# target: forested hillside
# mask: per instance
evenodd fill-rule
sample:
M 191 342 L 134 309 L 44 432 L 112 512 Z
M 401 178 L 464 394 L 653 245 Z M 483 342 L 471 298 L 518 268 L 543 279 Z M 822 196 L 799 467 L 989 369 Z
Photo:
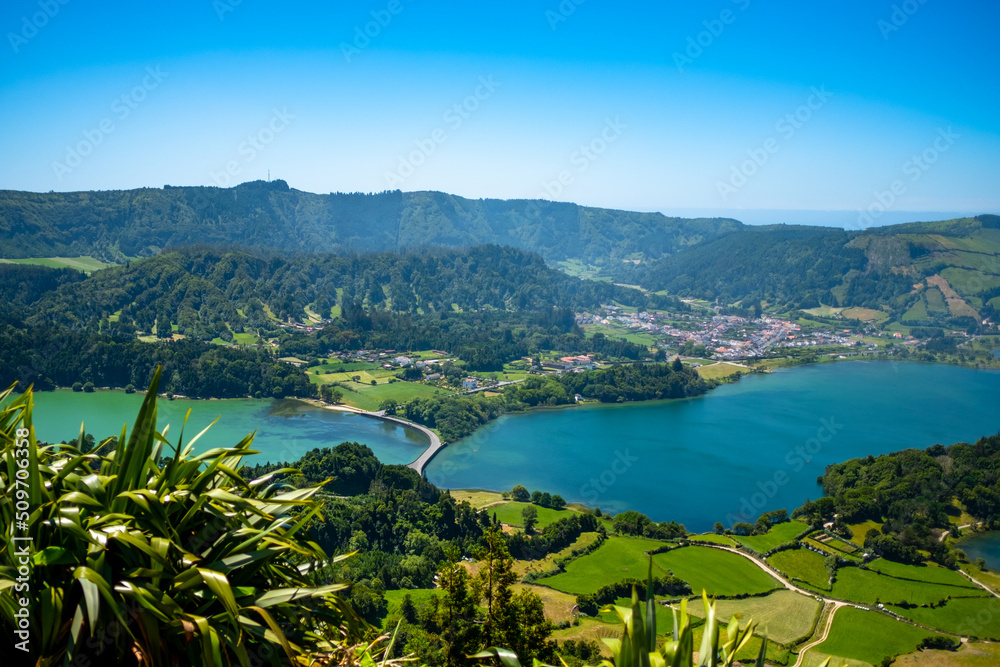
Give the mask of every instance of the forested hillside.
M 87 279 L 52 290 L 35 303 L 26 322 L 102 330 L 156 331 L 164 338 L 174 325 L 178 334 L 202 339 L 225 338 L 249 328 L 273 327 L 276 321 L 307 320 L 307 311 L 327 320 L 336 314 L 369 330 L 373 312 L 419 315 L 474 311 L 551 312 L 554 307 L 563 310 L 545 317 L 541 325 L 572 326 L 572 309 L 594 308 L 603 303 L 684 307 L 674 298 L 648 295 L 633 289 L 573 278 L 546 266 L 539 256 L 507 247 L 481 246 L 463 252 L 442 250 L 408 254 L 334 255 L 304 255 L 288 259 L 213 249 L 185 249 L 99 271 Z
M 153 255 L 167 248 L 201 243 L 244 246 L 290 252 L 373 252 L 429 246 L 466 247 L 489 243 L 508 245 L 540 253 L 548 262 L 576 258 L 589 262 L 617 261 L 630 256 L 653 258 L 743 227 L 736 220 L 667 218 L 661 214 L 600 209 L 542 200 L 473 200 L 437 192 L 334 193 L 323 195 L 298 191 L 279 181 L 246 183 L 233 188 L 193 187 L 64 193 L 0 192 L 0 258 L 90 255 L 113 262 Z
M 648 295 L 639 290 L 574 278 L 546 266 L 540 256 L 507 247 L 481 246 L 463 252 L 440 249 L 408 254 L 302 255 L 287 259 L 238 251 L 189 248 L 101 270 L 88 277 L 76 271 L 17 265 L 2 266 L 0 288 L 8 307 L 0 318 L 0 380 L 45 388 L 90 382 L 100 386 L 146 385 L 156 364 L 165 365 L 164 386 L 168 391 L 199 396 L 308 396 L 315 392 L 302 372 L 273 358 L 296 355 L 307 358 L 360 349 L 443 349 L 463 360 L 471 370 L 499 370 L 507 362 L 545 350 L 600 354 L 604 357 L 635 360 L 648 356 L 647 347 L 599 335 L 587 338 L 575 323 L 574 312 L 608 303 L 688 309 L 674 297 Z M 253 345 L 247 348 L 218 347 L 210 342 Z
M 855 307 L 882 310 L 911 325 L 931 325 L 997 315 L 1000 308 L 1000 216 L 984 215 L 973 218 L 892 226 L 856 232 L 839 229 L 780 225 L 744 228 L 647 263 L 617 265 L 612 275 L 620 281 L 683 296 L 693 296 L 729 303 L 753 304 L 763 301 L 780 308 Z

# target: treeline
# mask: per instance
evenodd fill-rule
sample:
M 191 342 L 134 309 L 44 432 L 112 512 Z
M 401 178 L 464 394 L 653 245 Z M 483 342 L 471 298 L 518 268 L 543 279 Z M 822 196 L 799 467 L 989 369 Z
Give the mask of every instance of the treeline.
M 140 342 L 130 335 L 99 334 L 62 327 L 32 326 L 0 321 L 0 384 L 8 386 L 16 381 L 22 390 L 32 384 L 39 390 L 90 382 L 99 387 L 147 387 L 157 366 L 164 366 L 161 388 L 164 392 L 195 397 L 235 398 L 248 396 L 270 398 L 314 396 L 317 391 L 301 370 L 276 360 L 264 349 L 239 349 L 217 346 L 191 340 L 155 343 Z
M 592 398 L 605 403 L 689 397 L 703 394 L 716 385 L 701 377 L 695 369 L 684 366 L 677 360 L 671 364 L 631 364 L 577 373 L 567 373 L 559 376 L 559 381 L 571 395 L 577 393 L 586 398 Z
M 881 456 L 855 459 L 828 467 L 822 479 L 828 497 L 804 505 L 792 515 L 806 517 L 816 523 L 836 518 L 836 527 L 843 532 L 846 525 L 871 520 L 883 523 L 881 534 L 866 535 L 865 544 L 879 555 L 896 560 L 921 561 L 919 550 L 930 552 L 932 558 L 943 564 L 954 565 L 954 556 L 932 531 L 953 529 L 948 517 L 960 512 L 952 502 L 957 499 L 973 517 L 991 526 L 1000 525 L 1000 434 L 982 438 L 973 444 L 959 443 L 947 447 L 936 445 L 923 451 L 912 449 Z
M 577 596 L 576 601 L 580 612 L 592 616 L 597 615 L 601 608 L 609 604 L 614 604 L 618 599 L 630 597 L 634 586 L 641 601 L 646 601 L 647 581 L 634 578 L 629 578 L 603 587 L 592 594 L 582 594 Z M 673 598 L 692 595 L 692 590 L 690 584 L 672 575 L 665 577 L 654 577 L 652 581 L 654 595 Z

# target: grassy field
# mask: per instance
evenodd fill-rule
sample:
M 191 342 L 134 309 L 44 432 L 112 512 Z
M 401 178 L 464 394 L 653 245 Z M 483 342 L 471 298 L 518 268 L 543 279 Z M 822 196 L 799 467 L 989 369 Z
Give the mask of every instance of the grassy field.
M 1000 592 L 1000 573 L 990 570 L 981 570 L 977 565 L 969 563 L 961 564 L 961 569 L 995 591 Z
M 717 600 L 717 608 L 720 618 L 727 620 L 737 614 L 741 614 L 741 627 L 745 628 L 748 622 L 755 621 L 760 623 L 759 629 L 766 632 L 769 639 L 785 645 L 793 644 L 808 637 L 812 632 L 822 605 L 816 600 L 788 590 L 780 590 L 764 597 L 754 597 L 741 600 Z M 702 611 L 697 601 L 689 602 L 689 608 Z
M 700 376 L 707 379 L 720 379 L 732 376 L 738 373 L 749 371 L 747 368 L 726 362 L 719 362 L 711 365 L 704 365 L 696 369 Z
M 39 265 L 54 268 L 71 268 L 88 273 L 102 269 L 113 265 L 101 261 L 89 256 L 83 256 L 79 257 L 59 257 L 45 258 L 7 259 L 0 259 L 0 263 L 11 263 L 35 265 Z
M 830 591 L 829 576 L 825 566 L 824 557 L 807 549 L 790 549 L 775 554 L 767 559 L 769 564 L 793 578 L 805 582 L 818 589 Z
M 902 317 L 902 321 L 920 321 L 929 319 L 926 304 L 922 296 Z
M 900 622 L 875 612 L 867 612 L 850 607 L 844 607 L 837 612 L 828 639 L 815 648 L 818 653 L 862 661 L 878 666 L 884 658 L 911 652 L 916 649 L 924 638 L 933 635 L 926 631 Z
M 870 520 L 863 523 L 851 525 L 849 527 L 853 534 L 853 536 L 850 541 L 859 547 L 863 546 L 865 537 L 868 531 L 872 529 L 880 530 L 882 524 Z
M 475 508 L 481 508 L 494 503 L 498 503 L 503 501 L 502 493 L 473 489 L 471 490 L 451 490 L 450 493 L 457 502 L 467 501 Z
M 382 402 L 390 398 L 401 403 L 413 398 L 440 395 L 450 392 L 426 384 L 414 382 L 388 382 L 385 375 L 379 375 L 370 371 L 355 371 L 346 373 L 324 374 L 310 374 L 308 379 L 315 384 L 321 385 L 339 382 L 343 395 L 342 402 L 347 405 L 369 411 L 379 410 Z M 361 382 L 350 381 L 351 376 L 361 376 Z M 375 385 L 370 384 L 372 379 L 376 381 Z
M 610 537 L 598 550 L 569 563 L 565 572 L 538 580 L 538 582 L 564 592 L 578 594 L 595 592 L 603 586 L 628 578 L 645 579 L 648 568 L 648 557 L 643 553 L 666 544 L 661 542 L 628 537 Z
M 888 314 L 882 311 L 866 308 L 854 307 L 842 311 L 842 315 L 848 319 L 854 319 L 862 321 L 868 321 L 883 320 L 888 318 Z
M 575 550 L 583 549 L 590 546 L 598 540 L 599 536 L 596 532 L 583 533 L 571 544 L 562 550 L 557 552 L 548 554 L 544 558 L 537 560 L 515 560 L 514 571 L 523 577 L 530 572 L 542 573 L 553 569 L 556 561 L 567 557 Z M 539 583 L 546 584 L 548 580 L 542 579 Z
M 515 584 L 514 590 L 528 590 L 538 595 L 542 600 L 545 610 L 545 616 L 555 623 L 573 620 L 573 609 L 576 605 L 576 596 L 554 590 L 550 588 L 528 584 Z
M 537 528 L 542 528 L 560 519 L 574 514 L 573 510 L 556 510 L 527 503 L 515 502 L 510 502 L 498 505 L 489 508 L 490 515 L 495 514 L 501 523 L 519 527 L 523 526 L 522 512 L 525 507 L 532 506 L 537 510 Z
M 793 540 L 808 528 L 807 524 L 794 520 L 773 525 L 767 534 L 755 536 L 734 536 L 735 540 L 761 553 L 765 553 L 782 544 Z
M 963 645 L 956 651 L 927 650 L 901 656 L 892 664 L 896 666 L 909 667 L 994 667 L 1000 663 L 1000 644 L 977 642 Z
M 870 562 L 868 567 L 883 574 L 903 579 L 910 579 L 923 582 L 943 584 L 965 588 L 970 588 L 978 591 L 983 590 L 955 571 L 933 565 L 920 566 L 903 564 L 881 559 Z
M 832 593 L 833 597 L 868 604 L 879 602 L 888 604 L 892 603 L 907 602 L 913 604 L 925 604 L 936 603 L 951 596 L 986 596 L 986 591 L 929 583 L 920 583 L 899 579 L 854 567 L 843 567 L 838 572 Z
M 925 297 L 927 304 L 927 310 L 930 315 L 943 315 L 949 312 L 948 306 L 945 301 L 944 296 L 938 287 L 929 287 L 925 293 Z
M 391 590 L 385 591 L 384 596 L 387 602 L 388 610 L 387 616 L 382 619 L 382 629 L 385 629 L 384 625 L 388 617 L 393 615 L 399 608 L 405 596 L 409 594 L 415 605 L 418 609 L 432 597 L 441 593 L 435 589 L 410 589 L 408 590 Z
M 691 546 L 656 555 L 653 562 L 664 570 L 668 570 L 689 583 L 696 594 L 700 594 L 703 589 L 710 595 L 758 594 L 777 588 L 779 583 L 751 562 L 739 555 L 708 547 Z
M 955 598 L 945 601 L 943 605 L 934 608 L 926 607 L 918 607 L 907 609 L 899 607 L 890 607 L 893 611 L 920 624 L 950 633 L 989 639 L 1000 639 L 1000 600 L 992 597 L 962 598 Z
M 806 537 L 802 542 L 829 555 L 835 555 L 842 558 L 847 558 L 860 563 L 861 559 L 846 552 L 836 549 L 830 544 L 821 542 L 811 537 Z M 852 550 L 854 548 L 852 544 Z

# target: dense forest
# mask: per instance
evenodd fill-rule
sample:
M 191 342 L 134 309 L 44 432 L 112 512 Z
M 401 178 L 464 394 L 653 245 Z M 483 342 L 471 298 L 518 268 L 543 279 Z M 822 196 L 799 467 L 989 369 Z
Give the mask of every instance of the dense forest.
M 539 256 L 508 247 L 480 246 L 463 251 L 429 251 L 425 253 L 350 255 L 307 255 L 287 259 L 241 252 L 200 248 L 187 249 L 99 271 L 84 281 L 63 286 L 39 300 L 30 321 L 96 327 L 118 312 L 117 323 L 133 322 L 139 330 L 150 331 L 161 315 L 179 328 L 178 333 L 209 339 L 224 332 L 226 323 L 238 330 L 269 325 L 268 311 L 279 320 L 304 319 L 307 306 L 328 319 L 334 306 L 342 304 L 345 317 L 353 323 L 374 310 L 416 314 L 484 310 L 513 311 L 590 308 L 615 301 L 637 306 L 679 306 L 676 300 L 600 282 L 579 280 L 547 267 Z
M 865 536 L 865 545 L 879 555 L 894 560 L 922 562 L 921 549 L 930 552 L 933 558 L 947 565 L 954 565 L 954 556 L 939 539 L 940 531 L 953 529 L 949 517 L 961 514 L 956 501 L 973 517 L 991 527 L 1000 526 L 1000 434 L 982 438 L 973 444 L 934 445 L 926 450 L 906 450 L 886 455 L 855 459 L 828 467 L 822 479 L 827 497 L 807 503 L 795 512 L 795 516 L 811 517 L 817 522 L 836 518 L 837 529 L 843 531 L 846 525 L 872 520 L 883 524 L 881 531 Z
M 670 218 L 660 214 L 601 209 L 543 200 L 473 200 L 437 192 L 404 192 L 314 194 L 292 189 L 283 181 L 245 183 L 232 188 L 192 187 L 145 188 L 136 190 L 59 193 L 0 192 L 0 258 L 91 255 L 112 262 L 153 255 L 169 248 L 202 243 L 232 245 L 289 252 L 333 252 L 342 253 L 404 250 L 432 246 L 467 247 L 488 243 L 503 244 L 539 253 L 551 262 L 575 257 L 588 262 L 614 262 L 631 256 L 656 257 L 743 227 L 735 220 Z
M 145 386 L 157 364 L 165 365 L 164 386 L 170 392 L 194 396 L 311 396 L 314 392 L 301 371 L 276 361 L 273 356 L 296 355 L 307 358 L 360 349 L 444 349 L 464 360 L 469 370 L 499 370 L 505 362 L 552 349 L 639 361 L 648 354 L 646 347 L 598 335 L 588 339 L 574 322 L 574 309 L 591 308 L 610 302 L 687 309 L 676 299 L 593 281 L 583 281 L 548 268 L 538 256 L 509 248 L 482 246 L 463 252 L 440 250 L 421 254 L 311 255 L 288 259 L 201 248 L 179 251 L 99 271 L 89 277 L 74 270 L 3 264 L 0 286 L 9 308 L 0 316 L 0 382 L 34 383 L 40 389 L 91 382 L 98 386 Z M 287 319 L 308 321 L 306 308 L 322 311 L 328 319 L 312 333 L 283 325 Z M 237 334 L 247 334 L 256 347 L 210 346 L 209 341 L 233 341 Z M 156 334 L 161 343 L 139 342 L 136 336 Z

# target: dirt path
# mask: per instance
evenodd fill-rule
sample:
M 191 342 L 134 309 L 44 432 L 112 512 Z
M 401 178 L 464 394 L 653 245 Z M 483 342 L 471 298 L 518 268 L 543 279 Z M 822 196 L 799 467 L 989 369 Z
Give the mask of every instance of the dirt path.
M 828 637 L 831 630 L 834 618 L 837 611 L 842 607 L 848 605 L 845 602 L 835 601 L 831 610 L 828 616 L 826 625 L 821 636 L 812 642 L 803 646 L 799 651 L 798 658 L 793 667 L 801 667 L 804 661 L 807 651 L 823 643 Z

